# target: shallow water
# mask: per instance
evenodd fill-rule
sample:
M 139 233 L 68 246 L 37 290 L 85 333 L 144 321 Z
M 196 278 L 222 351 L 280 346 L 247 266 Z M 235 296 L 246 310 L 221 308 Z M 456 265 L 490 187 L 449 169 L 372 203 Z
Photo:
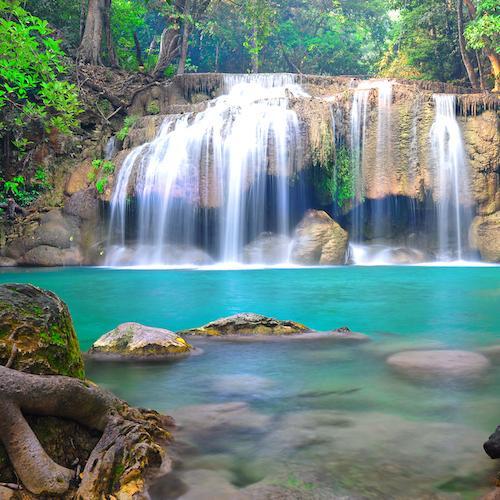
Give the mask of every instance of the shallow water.
M 204 353 L 176 362 L 149 364 L 100 363 L 88 365 L 88 375 L 135 405 L 148 406 L 174 415 L 178 423 L 177 447 L 183 464 L 153 489 L 153 498 L 259 498 L 280 494 L 287 498 L 333 498 L 337 495 L 352 498 L 475 498 L 487 490 L 494 473 L 493 462 L 482 452 L 482 443 L 500 421 L 498 359 L 480 381 L 426 381 L 404 379 L 390 371 L 384 361 L 389 354 L 410 348 L 458 348 L 472 350 L 500 343 L 500 268 L 430 267 L 344 267 L 340 268 L 236 271 L 165 271 L 88 269 L 0 271 L 0 282 L 30 282 L 57 292 L 69 305 L 84 350 L 103 333 L 124 321 L 136 321 L 173 330 L 196 326 L 219 317 L 249 311 L 299 321 L 321 331 L 345 325 L 371 336 L 372 342 L 346 345 L 327 339 L 242 342 L 199 339 L 194 342 Z

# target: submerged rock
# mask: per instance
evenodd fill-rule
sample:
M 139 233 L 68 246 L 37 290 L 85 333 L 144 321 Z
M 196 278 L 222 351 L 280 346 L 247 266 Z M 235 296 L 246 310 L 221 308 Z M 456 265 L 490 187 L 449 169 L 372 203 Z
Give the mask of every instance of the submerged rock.
M 477 216 L 471 224 L 469 236 L 471 247 L 478 250 L 483 260 L 490 262 L 500 262 L 500 210 L 495 213 L 487 216 Z
M 138 323 L 128 322 L 120 325 L 100 338 L 94 343 L 89 351 L 89 355 L 96 358 L 145 359 L 159 359 L 184 354 L 188 354 L 192 348 L 182 337 L 175 333 L 165 329 L 155 328 L 143 325 Z
M 484 444 L 484 449 L 490 458 L 495 459 L 500 458 L 500 424 L 494 432 Z
M 251 264 L 278 264 L 287 261 L 291 241 L 290 238 L 285 235 L 278 235 L 271 233 L 263 233 L 256 239 L 245 246 L 243 250 L 243 262 Z
M 500 345 L 491 345 L 493 346 L 489 346 L 479 349 L 478 353 L 479 352 L 489 358 L 493 360 L 500 360 Z
M 427 351 L 406 351 L 395 354 L 386 359 L 389 366 L 402 374 L 417 378 L 427 379 L 437 377 L 474 377 L 482 374 L 485 370 L 489 368 L 490 364 L 486 357 L 478 353 L 456 350 L 431 350 Z
M 333 338 L 337 340 L 342 341 L 365 342 L 371 340 L 369 336 L 358 332 L 353 332 L 347 327 L 341 327 L 334 330 L 327 332 L 329 338 Z
M 291 260 L 295 263 L 303 265 L 326 265 L 345 264 L 348 241 L 348 233 L 325 212 L 311 209 L 307 211 L 304 217 L 295 230 L 291 252 Z
M 225 318 L 219 319 L 197 328 L 180 331 L 179 334 L 184 335 L 219 336 L 244 335 L 283 335 L 300 334 L 310 332 L 311 329 L 302 324 L 287 320 L 280 320 L 253 313 L 241 313 Z
M 0 364 L 20 371 L 48 375 L 58 374 L 80 378 L 84 375 L 83 361 L 78 342 L 69 311 L 66 305 L 53 293 L 28 284 L 8 284 L 0 286 Z

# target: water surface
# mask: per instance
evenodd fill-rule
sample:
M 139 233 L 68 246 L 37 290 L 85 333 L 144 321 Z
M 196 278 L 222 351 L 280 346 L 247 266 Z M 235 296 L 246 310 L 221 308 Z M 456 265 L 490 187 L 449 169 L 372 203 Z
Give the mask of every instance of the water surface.
M 98 363 L 87 366 L 88 375 L 135 405 L 148 406 L 174 415 L 178 423 L 177 446 L 181 461 L 174 474 L 154 488 L 154 498 L 205 498 L 208 490 L 217 498 L 260 498 L 279 493 L 288 498 L 334 498 L 334 494 L 360 498 L 475 498 L 487 490 L 495 469 L 482 450 L 482 443 L 500 421 L 498 394 L 500 371 L 495 360 L 484 378 L 475 382 L 433 380 L 431 384 L 402 378 L 389 371 L 384 359 L 391 353 L 410 348 L 456 348 L 474 350 L 500 343 L 500 268 L 378 267 L 344 267 L 340 268 L 234 271 L 166 271 L 85 269 L 0 271 L 0 282 L 30 282 L 56 292 L 69 304 L 83 350 L 88 348 L 95 339 L 121 322 L 136 321 L 173 330 L 196 326 L 222 316 L 248 311 L 299 321 L 321 331 L 345 325 L 371 336 L 372 342 L 348 346 L 329 340 L 247 342 L 195 340 L 203 354 L 176 362 L 149 364 Z

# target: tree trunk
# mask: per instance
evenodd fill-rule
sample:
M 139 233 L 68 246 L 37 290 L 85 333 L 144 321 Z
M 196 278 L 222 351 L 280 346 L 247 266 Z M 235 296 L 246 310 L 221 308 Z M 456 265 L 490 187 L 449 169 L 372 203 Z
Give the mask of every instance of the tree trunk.
M 475 53 L 477 62 L 479 77 L 480 87 L 483 91 L 487 90 L 486 83 L 484 79 L 484 72 L 483 63 L 481 59 L 481 55 L 480 52 L 476 50 Z
M 179 28 L 174 21 L 174 25 L 164 29 L 161 36 L 160 46 L 160 50 L 157 62 L 152 74 L 155 79 L 161 78 L 165 70 L 179 54 L 180 50 L 179 43 Z
M 492 73 L 494 78 L 494 87 L 493 92 L 500 92 L 500 58 L 496 53 L 489 50 L 484 50 L 487 56 L 490 61 L 492 69 Z
M 259 54 L 257 49 L 258 45 L 257 38 L 257 29 L 254 25 L 253 32 L 253 40 L 254 50 L 251 57 L 252 71 L 254 73 L 258 73 L 259 69 Z
M 104 20 L 105 0 L 89 0 L 84 32 L 78 52 L 78 59 L 82 62 L 97 65 L 102 63 L 101 56 L 101 49 Z
M 80 19 L 80 24 L 79 39 L 80 43 L 81 43 L 83 36 L 85 27 L 86 11 L 86 2 L 85 0 L 81 0 Z
M 479 83 L 473 66 L 467 53 L 465 41 L 463 33 L 464 29 L 463 22 L 463 0 L 457 0 L 457 15 L 458 31 L 459 45 L 463 63 L 467 72 L 468 77 L 471 84 L 474 89 L 479 88 Z
M 105 38 L 107 49 L 108 55 L 109 65 L 114 68 L 118 68 L 119 64 L 115 49 L 112 38 L 111 27 L 111 0 L 104 0 L 103 22 L 104 26 Z
M 184 74 L 188 50 L 188 45 L 190 29 L 190 18 L 189 20 L 190 12 L 190 0 L 186 0 L 184 8 L 184 16 L 182 32 L 182 37 L 179 62 L 177 72 L 178 76 Z
M 136 58 L 138 65 L 140 68 L 144 67 L 144 63 L 142 57 L 142 52 L 139 39 L 136 31 L 134 31 L 133 35 L 135 50 L 136 54 Z

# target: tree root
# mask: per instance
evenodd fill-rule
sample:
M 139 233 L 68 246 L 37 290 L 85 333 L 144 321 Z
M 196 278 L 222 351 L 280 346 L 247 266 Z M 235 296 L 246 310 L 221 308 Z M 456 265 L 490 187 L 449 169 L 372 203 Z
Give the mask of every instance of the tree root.
M 150 469 L 170 464 L 165 460 L 163 444 L 170 438 L 165 426 L 172 424 L 156 413 L 132 408 L 110 393 L 89 382 L 62 376 L 44 376 L 28 374 L 0 366 L 0 436 L 15 470 L 24 487 L 32 493 L 38 495 L 62 495 L 72 489 L 72 497 L 80 499 L 97 498 L 119 492 L 132 494 L 144 491 L 144 474 Z M 82 425 L 102 432 L 102 436 L 92 452 L 79 478 L 75 476 L 75 472 L 56 463 L 47 454 L 24 417 L 27 413 L 31 415 L 60 417 L 72 420 Z

